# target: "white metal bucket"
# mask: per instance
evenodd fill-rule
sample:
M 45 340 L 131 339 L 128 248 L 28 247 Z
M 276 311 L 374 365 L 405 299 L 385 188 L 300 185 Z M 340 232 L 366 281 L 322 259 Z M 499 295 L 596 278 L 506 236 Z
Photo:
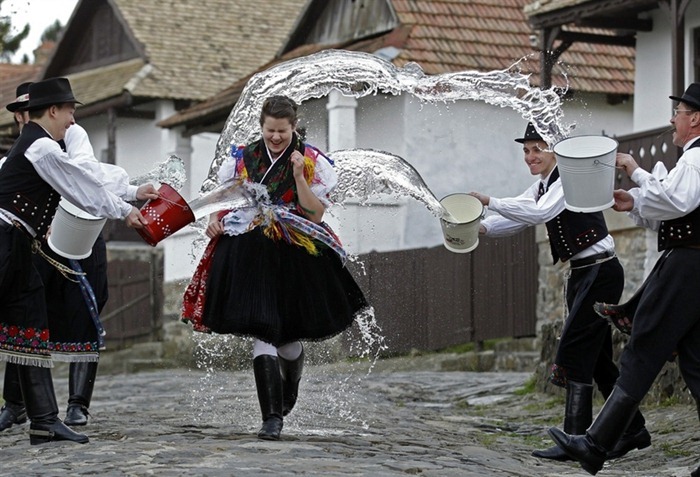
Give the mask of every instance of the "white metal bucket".
M 578 136 L 565 139 L 557 143 L 553 149 L 557 160 L 565 201 L 566 208 L 575 212 L 595 212 L 604 210 L 611 207 L 614 203 L 613 194 L 615 178 L 616 155 L 618 144 L 617 140 L 604 136 Z
M 107 219 L 93 216 L 83 211 L 62 197 L 51 225 L 51 232 L 48 239 L 48 245 L 56 253 L 66 258 L 73 259 L 83 259 L 90 256 L 94 244 Z
M 484 217 L 484 207 L 480 201 L 471 195 L 460 193 L 445 196 L 440 202 L 451 216 L 441 218 L 441 224 L 444 237 L 444 245 L 448 250 L 458 253 L 466 253 L 472 251 L 477 247 L 479 242 L 478 238 L 481 219 Z

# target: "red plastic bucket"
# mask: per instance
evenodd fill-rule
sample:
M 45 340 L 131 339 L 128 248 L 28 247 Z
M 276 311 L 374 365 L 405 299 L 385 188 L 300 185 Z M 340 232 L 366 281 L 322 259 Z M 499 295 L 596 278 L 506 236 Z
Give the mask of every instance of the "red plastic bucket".
M 195 217 L 190 207 L 180 194 L 168 184 L 162 184 L 159 189 L 160 197 L 156 199 L 148 201 L 140 210 L 147 222 L 145 226 L 141 229 L 135 229 L 149 245 L 154 246 L 159 242 L 191 223 L 195 221 Z

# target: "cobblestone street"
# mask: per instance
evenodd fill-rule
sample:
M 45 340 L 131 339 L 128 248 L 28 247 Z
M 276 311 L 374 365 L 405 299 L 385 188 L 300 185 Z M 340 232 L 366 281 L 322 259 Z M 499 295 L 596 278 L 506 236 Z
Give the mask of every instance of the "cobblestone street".
M 147 476 L 275 476 L 298 475 L 341 476 L 578 476 L 587 474 L 574 464 L 539 461 L 529 455 L 533 448 L 552 445 L 546 433 L 548 426 L 561 424 L 562 399 L 531 392 L 520 392 L 529 380 L 530 373 L 492 373 L 440 372 L 418 359 L 381 360 L 370 374 L 361 364 L 308 366 L 297 407 L 286 420 L 281 442 L 260 441 L 255 436 L 260 420 L 251 371 L 205 373 L 197 370 L 174 369 L 131 374 L 99 375 L 91 409 L 92 417 L 84 431 L 90 436 L 90 444 L 55 443 L 30 447 L 26 424 L 0 433 L 3 461 L 2 476 Z M 688 476 L 700 460 L 699 423 L 695 409 L 687 404 L 664 407 L 643 408 L 654 445 L 607 464 L 599 476 Z M 67 378 L 54 379 L 62 413 L 65 408 Z

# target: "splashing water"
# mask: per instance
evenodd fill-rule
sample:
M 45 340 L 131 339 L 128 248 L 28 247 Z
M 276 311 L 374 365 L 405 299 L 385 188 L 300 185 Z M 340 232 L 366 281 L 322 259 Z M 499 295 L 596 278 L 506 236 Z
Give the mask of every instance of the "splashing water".
M 238 209 L 255 206 L 262 198 L 267 196 L 267 191 L 265 187 L 259 184 L 243 183 L 239 181 L 230 181 L 222 184 L 206 194 L 199 197 L 189 202 L 189 205 L 196 219 L 200 218 L 221 210 Z
M 225 195 L 231 194 L 234 201 L 251 199 L 227 185 L 219 185 L 217 173 L 222 163 L 229 158 L 232 145 L 246 144 L 259 137 L 259 116 L 263 101 L 269 96 L 283 94 L 300 103 L 309 99 L 327 96 L 334 89 L 345 95 L 356 98 L 383 93 L 397 95 L 407 93 L 427 103 L 473 100 L 516 111 L 527 121 L 532 123 L 547 143 L 552 144 L 567 136 L 573 126 L 560 127 L 562 115 L 560 97 L 554 89 L 543 90 L 530 87 L 529 76 L 515 71 L 517 64 L 507 70 L 484 72 L 469 71 L 426 76 L 417 64 L 409 63 L 402 68 L 371 54 L 336 50 L 328 50 L 282 63 L 252 77 L 231 112 L 217 144 L 215 156 L 206 179 L 201 186 L 202 201 L 201 210 L 224 209 L 221 205 L 230 199 Z M 364 205 L 375 192 L 409 196 L 423 203 L 435 215 L 444 217 L 447 212 L 411 165 L 401 158 L 390 153 L 371 150 L 351 149 L 331 153 L 340 180 L 332 198 L 340 203 L 353 196 Z M 387 347 L 372 308 L 357 317 L 358 339 L 352 341 L 350 353 L 371 362 L 367 375 Z M 336 406 L 332 413 L 338 418 L 354 422 L 362 420 L 352 413 L 351 401 L 355 395 L 357 375 L 350 374 L 329 387 L 323 401 Z M 198 359 L 208 372 L 204 385 L 210 387 L 210 393 L 219 390 L 211 380 L 212 362 L 220 353 L 220 348 L 203 341 Z M 306 426 L 312 425 L 319 416 L 312 416 Z
M 150 171 L 144 174 L 134 177 L 130 179 L 130 184 L 135 185 L 143 184 L 148 182 L 163 183 L 167 183 L 176 190 L 181 190 L 187 180 L 184 161 L 176 155 L 171 155 L 163 162 L 159 163 Z
M 453 102 L 459 100 L 474 100 L 501 107 L 511 108 L 533 124 L 546 142 L 552 144 L 569 134 L 569 129 L 560 126 L 562 116 L 561 99 L 553 88 L 543 90 L 529 86 L 529 76 L 515 71 L 517 64 L 507 70 L 497 70 L 489 72 L 466 71 L 426 76 L 418 64 L 410 63 L 401 68 L 372 54 L 339 50 L 326 50 L 318 53 L 284 62 L 255 75 L 250 79 L 229 116 L 216 147 L 216 153 L 207 178 L 202 185 L 201 192 L 212 190 L 218 183 L 217 172 L 220 166 L 229 156 L 231 145 L 246 144 L 259 135 L 259 116 L 263 101 L 271 95 L 284 94 L 299 103 L 312 98 L 325 97 L 332 90 L 338 90 L 344 95 L 359 98 L 380 92 L 396 95 L 406 92 L 425 102 Z
M 444 216 L 447 212 L 427 186 L 416 170 L 407 162 L 398 156 L 385 152 L 362 149 L 352 149 L 336 151 L 330 155 L 334 162 L 338 177 L 338 184 L 332 193 L 332 198 L 335 202 L 342 203 L 347 199 L 353 197 L 358 198 L 363 206 L 369 199 L 372 193 L 382 193 L 397 196 L 409 196 L 425 204 L 431 213 L 439 217 Z

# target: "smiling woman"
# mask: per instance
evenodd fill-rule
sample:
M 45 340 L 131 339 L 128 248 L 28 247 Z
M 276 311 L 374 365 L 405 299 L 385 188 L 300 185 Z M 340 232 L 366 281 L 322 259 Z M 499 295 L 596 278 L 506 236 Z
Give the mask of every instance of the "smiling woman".
M 68 22 L 79 0 L 1 0 L 0 5 L 0 16 L 7 18 L 11 23 L 10 35 L 16 35 L 28 24 L 30 28 L 29 35 L 21 44 L 19 49 L 10 59 L 15 63 L 20 63 L 26 55 L 30 62 L 34 61 L 34 51 L 41 43 L 41 38 L 45 30 L 57 21 L 64 25 Z

